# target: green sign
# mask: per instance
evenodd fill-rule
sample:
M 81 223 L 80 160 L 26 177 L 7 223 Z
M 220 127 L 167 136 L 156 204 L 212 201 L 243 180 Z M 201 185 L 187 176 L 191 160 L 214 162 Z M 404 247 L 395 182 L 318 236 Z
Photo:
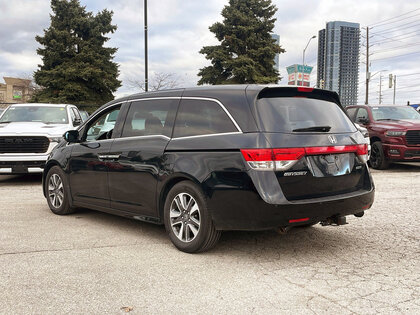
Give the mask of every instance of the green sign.
M 298 64 L 294 64 L 294 65 L 287 67 L 287 70 L 288 74 L 295 73 L 302 73 L 303 71 L 301 70 L 304 70 L 305 75 L 306 74 L 311 74 L 313 67 L 305 65 L 303 69 L 303 66 L 304 65 Z

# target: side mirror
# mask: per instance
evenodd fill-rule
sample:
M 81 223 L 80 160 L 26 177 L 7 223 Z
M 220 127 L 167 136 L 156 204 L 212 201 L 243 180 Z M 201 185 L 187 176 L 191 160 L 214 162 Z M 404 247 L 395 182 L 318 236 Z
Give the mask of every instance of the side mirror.
M 73 120 L 73 126 L 78 126 L 82 123 L 82 119 L 76 118 Z
M 365 125 L 369 123 L 369 119 L 367 118 L 359 118 L 357 121 L 357 123 L 361 123 L 361 124 Z
M 79 132 L 76 130 L 70 130 L 66 132 L 65 132 L 63 136 L 66 142 L 67 141 L 69 143 L 75 143 L 79 142 Z

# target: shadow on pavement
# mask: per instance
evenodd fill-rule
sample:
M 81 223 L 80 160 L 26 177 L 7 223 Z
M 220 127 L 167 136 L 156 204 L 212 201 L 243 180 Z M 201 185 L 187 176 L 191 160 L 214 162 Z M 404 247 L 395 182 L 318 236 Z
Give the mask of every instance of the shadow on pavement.
M 388 172 L 386 173 L 401 172 L 420 172 L 420 162 L 416 163 L 392 163 L 387 170 L 375 170 L 371 168 L 369 169 L 371 169 L 373 173 Z
M 22 184 L 26 185 L 31 185 L 39 183 L 41 186 L 42 178 L 42 174 L 30 174 L 26 175 L 0 175 L 0 185 L 5 185 L 5 186 L 9 184 L 11 185 Z
M 345 228 L 339 227 L 323 227 L 317 225 L 313 227 L 292 229 L 286 234 L 282 235 L 273 230 L 252 232 L 238 231 L 227 231 L 223 232 L 220 240 L 216 247 L 210 251 L 198 255 L 222 255 L 228 257 L 247 256 L 253 260 L 255 255 L 264 260 L 279 259 L 279 255 L 283 257 L 311 257 L 324 253 L 337 254 L 349 247 L 359 246 L 358 241 L 346 233 Z M 158 244 L 167 243 L 175 252 L 179 252 L 171 243 L 163 225 L 157 225 L 87 209 L 80 209 L 75 213 L 67 217 L 71 217 L 89 224 L 84 227 L 91 229 L 93 228 L 108 229 L 114 233 L 118 231 L 128 236 L 138 237 L 141 244 L 147 239 L 152 243 Z

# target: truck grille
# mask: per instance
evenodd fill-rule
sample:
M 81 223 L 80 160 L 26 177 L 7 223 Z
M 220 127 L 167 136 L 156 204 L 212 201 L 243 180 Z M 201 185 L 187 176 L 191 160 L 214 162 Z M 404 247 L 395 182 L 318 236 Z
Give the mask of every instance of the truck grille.
M 8 136 L 4 137 L 0 137 L 0 153 L 45 153 L 48 149 L 50 141 L 47 137 L 37 136 L 39 137 L 33 136 Z
M 410 130 L 406 132 L 406 138 L 407 144 L 412 145 L 416 145 L 420 144 L 420 130 Z

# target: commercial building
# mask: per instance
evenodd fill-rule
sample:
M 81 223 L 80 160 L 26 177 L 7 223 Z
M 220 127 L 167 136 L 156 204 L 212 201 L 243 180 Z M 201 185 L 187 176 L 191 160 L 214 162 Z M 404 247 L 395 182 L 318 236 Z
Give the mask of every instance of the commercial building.
M 292 85 L 305 86 L 309 87 L 310 85 L 310 77 L 313 67 L 309 66 L 304 66 L 300 64 L 296 64 L 289 66 L 286 68 L 288 73 L 288 85 Z
M 33 93 L 33 88 L 31 84 L 31 80 L 27 79 L 16 78 L 8 77 L 3 77 L 5 83 L 0 83 L 0 107 L 4 107 L 8 104 L 19 103 L 24 103 L 28 101 L 31 97 Z
M 341 103 L 346 106 L 349 105 L 357 104 L 359 68 L 360 31 L 360 24 L 354 23 L 339 21 L 335 21 L 326 23 L 326 29 L 319 30 L 318 37 L 318 56 L 317 79 L 317 87 L 335 91 L 340 95 Z

